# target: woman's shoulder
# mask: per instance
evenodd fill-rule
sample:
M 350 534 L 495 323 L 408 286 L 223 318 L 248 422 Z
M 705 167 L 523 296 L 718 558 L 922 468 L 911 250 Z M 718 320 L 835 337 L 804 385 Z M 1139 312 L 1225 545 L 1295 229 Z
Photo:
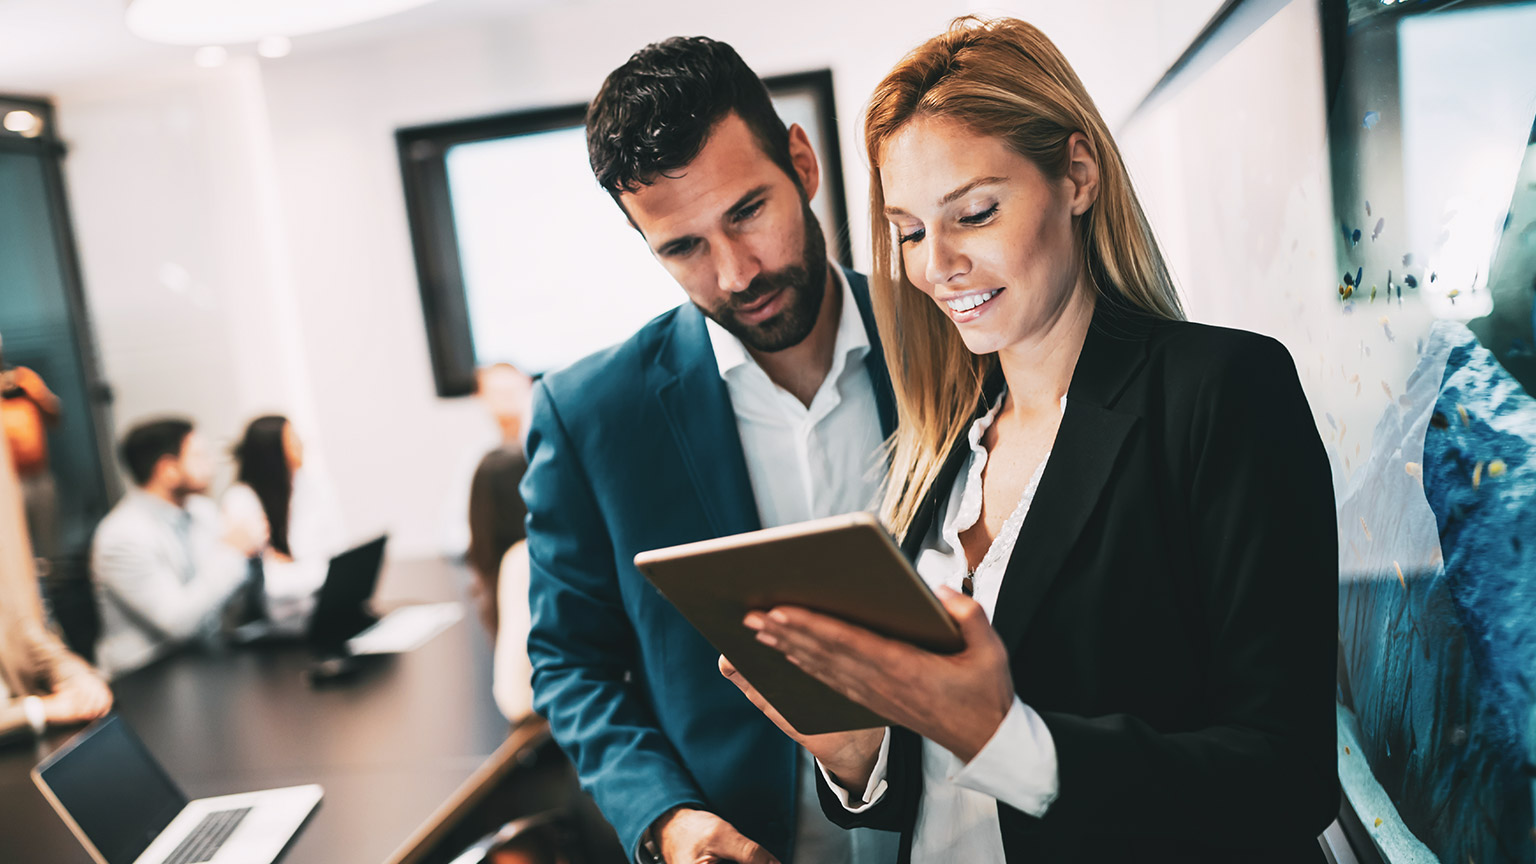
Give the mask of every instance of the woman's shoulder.
M 243 482 L 235 482 L 226 489 L 220 499 L 221 503 L 227 506 L 233 503 L 244 503 L 250 501 L 259 501 L 258 497 L 253 489 L 247 484 Z
M 1148 355 L 1167 377 L 1189 381 L 1214 382 L 1245 380 L 1250 383 L 1272 380 L 1276 376 L 1295 378 L 1295 363 L 1288 349 L 1275 338 L 1248 330 L 1184 321 L 1158 321 L 1148 329 Z
M 248 518 L 258 515 L 265 517 L 260 500 L 255 491 L 248 485 L 242 482 L 236 482 L 226 489 L 219 500 L 219 507 L 225 515 L 234 518 Z

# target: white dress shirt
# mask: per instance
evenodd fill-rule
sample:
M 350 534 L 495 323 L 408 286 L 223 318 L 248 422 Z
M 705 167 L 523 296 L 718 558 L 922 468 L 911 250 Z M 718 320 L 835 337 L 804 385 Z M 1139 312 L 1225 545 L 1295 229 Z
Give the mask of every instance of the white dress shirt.
M 832 261 L 833 289 L 841 293 L 841 308 L 831 368 L 808 406 L 770 379 L 739 340 L 713 321 L 706 322 L 719 369 L 731 400 L 761 523 L 765 528 L 872 508 L 883 476 L 880 449 L 883 442 L 874 390 L 863 362 L 871 347 L 859 310 L 841 268 Z M 814 761 L 800 752 L 794 857 L 795 864 L 889 864 L 896 859 L 898 835 L 870 830 L 846 831 L 826 820 L 819 803 Z
M 922 745 L 922 798 L 913 835 L 911 861 L 915 864 L 957 861 L 993 864 L 1006 864 L 997 810 L 998 800 L 1036 817 L 1043 816 L 1058 794 L 1057 758 L 1051 734 L 1037 713 L 1018 698 L 991 739 L 969 763 L 963 763 L 947 749 L 925 739 Z M 946 586 L 958 592 L 969 567 L 959 535 L 975 525 L 981 514 L 984 471 L 989 453 L 981 443 L 1007 396 L 1004 391 L 986 414 L 972 424 L 968 436 L 971 452 L 917 557 L 916 570 L 930 587 Z M 974 597 L 991 621 L 1007 566 L 1050 454 L 1046 454 L 973 575 Z M 860 805 L 852 803 L 849 794 L 822 771 L 827 783 L 851 812 L 861 812 L 883 798 L 890 737 L 889 731 Z
M 263 590 L 267 616 L 278 632 L 303 633 L 318 592 L 328 574 L 330 558 L 345 550 L 338 505 L 334 494 L 322 478 L 305 469 L 295 471 L 289 509 L 288 542 L 291 561 L 280 560 L 270 545 L 264 550 L 262 564 Z M 270 533 L 265 514 L 256 492 L 244 483 L 236 483 L 225 492 L 221 502 L 225 518 L 239 522 L 255 537 Z
M 113 677 L 147 664 L 179 644 L 215 632 L 223 606 L 245 582 L 249 562 L 243 555 L 222 542 L 223 525 L 216 504 L 203 496 L 190 496 L 183 508 L 134 488 L 123 497 L 100 524 L 93 539 L 91 565 L 102 625 L 97 648 L 99 666 Z

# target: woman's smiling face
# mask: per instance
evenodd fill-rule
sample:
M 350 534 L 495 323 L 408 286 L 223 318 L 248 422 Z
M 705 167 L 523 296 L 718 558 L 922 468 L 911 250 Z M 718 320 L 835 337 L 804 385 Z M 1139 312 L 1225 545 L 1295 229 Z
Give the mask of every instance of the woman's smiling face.
M 886 217 L 895 228 L 905 273 L 914 286 L 926 293 L 953 320 L 968 349 L 977 354 L 996 352 L 1042 336 L 1063 313 L 1078 289 L 1081 260 L 1073 235 L 1073 218 L 1091 205 L 1096 185 L 1073 180 L 1074 170 L 1054 181 L 1000 138 L 976 134 L 957 122 L 941 118 L 917 117 L 895 133 L 884 147 L 880 170 Z M 1067 143 L 1076 149 L 1080 134 Z

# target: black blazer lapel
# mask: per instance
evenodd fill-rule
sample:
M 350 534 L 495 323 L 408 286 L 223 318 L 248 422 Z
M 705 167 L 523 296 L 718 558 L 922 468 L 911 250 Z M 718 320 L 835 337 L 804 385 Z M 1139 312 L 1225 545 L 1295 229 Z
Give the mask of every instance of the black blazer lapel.
M 910 527 L 901 542 L 901 549 L 909 561 L 915 561 L 923 542 L 931 531 L 938 506 L 951 495 L 953 485 L 970 452 L 967 433 L 962 433 L 962 437 L 951 448 L 944 463 L 924 499 L 915 513 Z M 994 368 L 983 385 L 983 393 L 972 416 L 972 422 L 986 412 L 1005 384 L 1000 368 Z
M 690 304 L 680 308 L 667 339 L 659 347 L 649 378 L 715 537 L 758 530 L 761 526 L 734 414 L 724 380 L 719 373 L 702 314 Z
M 1010 651 L 1023 635 L 1081 533 L 1113 471 L 1124 442 L 1139 417 L 1113 410 L 1114 402 L 1132 374 L 1145 362 L 1147 321 L 1103 308 L 1102 303 L 1086 338 L 1069 390 L 1065 413 L 1037 491 L 1010 558 L 993 618 L 994 626 Z
M 842 268 L 858 308 L 870 345 L 870 351 L 865 355 L 864 363 L 873 388 L 881 425 L 882 436 L 888 438 L 895 430 L 897 419 L 893 390 L 887 363 L 872 308 L 867 279 L 857 272 Z

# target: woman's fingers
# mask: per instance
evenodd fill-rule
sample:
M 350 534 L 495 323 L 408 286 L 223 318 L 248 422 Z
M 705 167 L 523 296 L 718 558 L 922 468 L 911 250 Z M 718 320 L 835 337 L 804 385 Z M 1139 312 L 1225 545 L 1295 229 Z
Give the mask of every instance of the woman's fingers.
M 763 697 L 756 689 L 723 654 L 718 657 L 717 665 L 722 675 L 735 684 L 751 703 L 786 734 L 798 741 L 802 740 L 800 733 L 784 719 L 777 709 Z
M 984 644 L 988 635 L 994 632 L 982 606 L 972 598 L 942 586 L 937 595 L 945 609 L 958 626 L 965 641 L 965 651 Z
M 795 607 L 779 607 L 766 614 L 755 613 L 744 623 L 758 630 L 760 639 L 783 653 L 788 660 L 839 693 L 887 717 L 893 717 L 893 702 L 907 685 L 907 676 L 913 671 L 923 652 L 907 644 L 886 638 L 841 620 Z

